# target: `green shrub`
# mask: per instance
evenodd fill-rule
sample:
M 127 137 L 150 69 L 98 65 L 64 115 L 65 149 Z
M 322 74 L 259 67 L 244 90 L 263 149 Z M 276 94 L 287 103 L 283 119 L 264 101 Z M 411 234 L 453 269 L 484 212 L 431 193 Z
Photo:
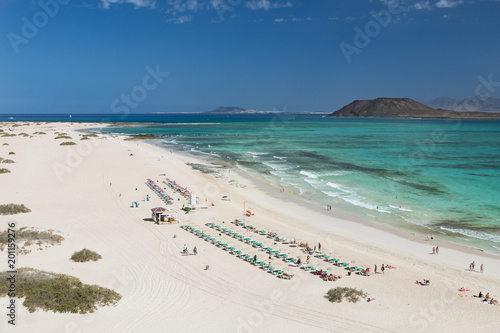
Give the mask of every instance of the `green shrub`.
M 0 170 L 0 174 L 10 173 L 11 171 L 5 168 L 1 168 Z
M 0 215 L 12 215 L 22 213 L 27 213 L 32 211 L 23 204 L 16 204 L 10 203 L 12 204 L 4 204 L 0 205 Z
M 70 139 L 71 141 L 72 137 L 65 135 L 60 135 L 54 138 L 57 139 Z
M 9 152 L 9 155 L 15 155 L 15 152 Z
M 26 133 L 21 133 L 18 135 L 25 137 L 29 137 L 30 135 Z
M 91 260 L 96 261 L 103 258 L 102 257 L 101 255 L 95 252 L 85 248 L 80 251 L 76 252 L 72 255 L 71 260 L 75 261 L 76 262 L 86 262 Z
M 59 235 L 53 230 L 38 230 L 30 228 L 24 227 L 16 231 L 16 246 L 19 254 L 25 254 L 30 252 L 29 246 L 33 244 L 40 246 L 44 244 L 48 247 L 49 246 L 59 245 L 65 238 Z M 8 237 L 7 230 L 0 232 L 0 251 L 4 249 L 5 246 L 8 242 Z
M 337 287 L 334 289 L 330 289 L 327 293 L 327 298 L 328 298 L 330 302 L 335 302 L 340 303 L 345 298 L 350 302 L 354 303 L 358 302 L 360 297 L 364 298 L 367 297 L 367 294 L 361 290 L 358 290 L 354 288 L 346 287 Z
M 8 146 L 10 144 L 6 143 L 3 143 L 3 146 Z
M 82 283 L 78 278 L 66 275 L 42 271 L 30 268 L 21 268 L 17 270 L 16 279 L 16 297 L 21 298 L 25 298 L 23 304 L 30 312 L 34 312 L 38 309 L 49 311 L 64 313 L 77 313 L 81 314 L 92 313 L 97 310 L 100 306 L 115 305 L 122 297 L 115 291 L 95 285 L 87 285 Z M 9 290 L 10 282 L 7 280 L 11 274 L 5 271 L 0 273 L 0 297 L 6 297 Z
M 94 133 L 88 133 L 90 134 L 85 134 L 82 136 L 87 137 L 98 137 L 98 135 Z
M 85 136 L 84 136 L 79 140 L 89 140 L 89 138 Z
M 60 144 L 61 146 L 76 145 L 76 143 L 72 142 L 64 142 Z
M 14 161 L 9 159 L 5 159 L 0 157 L 0 163 L 10 164 L 15 163 Z
M 16 135 L 17 134 L 13 134 L 5 133 L 0 136 L 2 137 L 15 137 Z

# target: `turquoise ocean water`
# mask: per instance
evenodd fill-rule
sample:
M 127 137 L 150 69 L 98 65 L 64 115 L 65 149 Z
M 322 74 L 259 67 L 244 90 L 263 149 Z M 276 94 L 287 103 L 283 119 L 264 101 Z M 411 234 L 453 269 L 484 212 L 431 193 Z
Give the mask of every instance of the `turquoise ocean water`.
M 130 115 L 125 121 L 143 123 L 133 127 L 119 126 L 103 130 L 109 133 L 162 135 L 160 143 L 164 146 L 219 160 L 263 177 L 268 181 L 320 206 L 332 205 L 335 210 L 340 210 L 361 218 L 377 221 L 415 232 L 435 234 L 454 242 L 500 254 L 500 121 L 482 120 L 361 119 L 329 118 L 318 115 L 265 115 L 213 116 L 197 115 Z M 99 116 L 76 119 L 74 114 L 71 121 L 98 121 Z

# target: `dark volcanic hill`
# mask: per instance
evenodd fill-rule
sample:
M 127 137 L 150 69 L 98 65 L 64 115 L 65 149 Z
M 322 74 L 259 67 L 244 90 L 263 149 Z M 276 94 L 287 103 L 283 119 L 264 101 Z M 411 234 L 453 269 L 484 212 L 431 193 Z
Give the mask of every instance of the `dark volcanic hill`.
M 221 106 L 211 111 L 206 112 L 204 113 L 219 114 L 232 114 L 241 113 L 249 110 L 238 107 L 227 107 Z
M 479 112 L 459 112 L 432 108 L 408 98 L 379 98 L 372 100 L 356 100 L 329 115 L 335 117 L 376 117 L 429 118 L 495 118 L 500 119 L 500 114 L 485 113 Z

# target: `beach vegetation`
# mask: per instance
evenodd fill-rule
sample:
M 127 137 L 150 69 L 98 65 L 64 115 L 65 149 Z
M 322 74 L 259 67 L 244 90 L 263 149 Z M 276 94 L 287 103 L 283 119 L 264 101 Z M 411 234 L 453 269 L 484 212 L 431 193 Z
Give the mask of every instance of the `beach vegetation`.
M 80 251 L 74 252 L 74 253 L 71 258 L 72 261 L 79 262 L 96 261 L 103 258 L 102 257 L 101 255 L 95 252 L 85 248 Z
M 3 146 L 8 146 L 10 144 L 6 143 L 3 143 Z
M 346 287 L 338 287 L 331 289 L 327 292 L 327 299 L 331 302 L 341 303 L 343 299 L 347 299 L 350 302 L 354 303 L 358 302 L 360 298 L 366 298 L 367 294 L 361 290 L 358 290 L 354 288 Z
M 65 135 L 58 135 L 60 136 L 56 136 L 55 139 L 72 139 L 72 137 Z
M 88 137 L 84 136 L 79 140 L 90 140 Z
M 9 155 L 15 155 L 15 152 L 9 152 Z
M 32 134 L 37 134 L 44 135 L 47 133 L 43 132 L 39 131 L 41 132 L 35 132 Z
M 0 174 L 4 174 L 12 172 L 11 171 L 5 168 L 1 168 L 0 170 Z
M 69 141 L 68 142 L 64 142 L 59 145 L 63 146 L 76 145 L 76 143 Z
M 9 133 L 11 134 L 7 133 L 5 133 L 0 136 L 2 137 L 15 137 L 16 135 L 17 134 Z
M 15 163 L 13 160 L 9 159 L 5 159 L 0 157 L 0 163 L 10 164 Z
M 114 305 L 121 299 L 121 295 L 113 290 L 94 285 L 88 285 L 84 284 L 77 278 L 72 276 L 43 271 L 30 268 L 21 268 L 17 270 L 16 279 L 16 295 L 19 299 L 24 298 L 23 305 L 27 308 L 30 313 L 34 312 L 39 309 L 46 311 L 50 311 L 62 313 L 77 313 L 81 314 L 92 313 L 102 306 Z M 6 297 L 9 291 L 10 282 L 9 280 L 10 274 L 6 271 L 0 273 L 0 297 Z
M 27 133 L 20 133 L 19 136 L 27 137 L 31 136 Z
M 98 135 L 94 133 L 87 133 L 89 134 L 85 134 L 82 136 L 87 137 L 98 137 Z
M 16 204 L 10 203 L 12 204 L 4 204 L 0 205 L 0 215 L 12 215 L 22 213 L 27 213 L 32 211 L 23 204 Z
M 37 245 L 42 250 L 41 246 L 45 244 L 45 249 L 51 246 L 58 245 L 65 239 L 53 230 L 43 230 L 25 227 L 15 231 L 17 253 L 22 254 L 26 254 L 31 252 L 30 245 Z M 8 242 L 8 237 L 7 230 L 0 232 L 0 250 L 3 250 Z

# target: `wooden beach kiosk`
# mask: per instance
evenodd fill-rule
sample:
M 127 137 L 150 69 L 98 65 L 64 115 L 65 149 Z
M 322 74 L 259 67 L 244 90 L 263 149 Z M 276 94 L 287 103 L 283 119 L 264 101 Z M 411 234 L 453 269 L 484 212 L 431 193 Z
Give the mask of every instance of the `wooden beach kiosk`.
M 156 224 L 168 224 L 179 223 L 179 213 L 176 211 L 172 209 L 160 207 L 156 207 L 156 208 L 151 209 L 152 214 L 152 218 Z

